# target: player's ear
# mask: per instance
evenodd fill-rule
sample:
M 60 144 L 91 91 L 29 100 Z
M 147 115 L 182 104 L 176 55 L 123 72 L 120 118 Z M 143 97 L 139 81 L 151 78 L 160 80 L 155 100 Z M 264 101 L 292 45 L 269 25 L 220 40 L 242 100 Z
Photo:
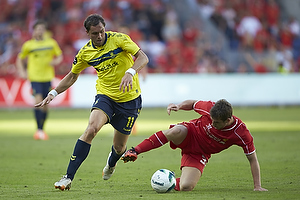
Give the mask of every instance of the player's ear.
M 231 117 L 229 118 L 227 118 L 226 121 L 227 124 L 230 123 L 231 119 Z

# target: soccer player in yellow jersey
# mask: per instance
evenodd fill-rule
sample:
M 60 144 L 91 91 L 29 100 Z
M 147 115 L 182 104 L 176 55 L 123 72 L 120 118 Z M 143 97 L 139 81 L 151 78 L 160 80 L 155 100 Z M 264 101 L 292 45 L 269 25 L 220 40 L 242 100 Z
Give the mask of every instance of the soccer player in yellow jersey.
M 55 89 L 50 91 L 47 97 L 41 102 L 35 105 L 41 107 L 51 102 L 56 96 L 70 87 L 77 79 L 81 71 L 90 66 L 94 67 L 97 72 L 98 78 L 96 85 L 97 92 L 90 116 L 88 125 L 85 131 L 77 141 L 72 155 L 69 162 L 66 175 L 59 181 L 53 185 L 61 190 L 70 189 L 72 180 L 73 180 L 76 172 L 81 164 L 86 158 L 89 152 L 92 140 L 100 129 L 109 122 L 114 128 L 113 144 L 107 160 L 107 163 L 103 170 L 102 177 L 104 180 L 108 180 L 114 172 L 116 163 L 126 150 L 126 145 L 129 135 L 142 107 L 141 92 L 137 72 L 141 70 L 148 62 L 148 56 L 125 34 L 117 32 L 105 31 L 105 22 L 101 15 L 96 14 L 92 14 L 85 19 L 84 24 L 87 34 L 90 38 L 89 42 L 83 46 L 74 59 L 71 71 L 65 76 Z M 136 58 L 134 62 L 132 55 Z
M 54 78 L 55 74 L 53 66 L 60 64 L 63 59 L 62 52 L 59 46 L 55 40 L 51 38 L 45 38 L 44 34 L 46 30 L 46 24 L 43 20 L 39 20 L 34 23 L 33 27 L 33 31 L 32 38 L 24 43 L 22 47 L 21 51 L 18 55 L 16 62 L 17 67 L 21 78 L 28 79 L 31 83 L 33 93 L 35 100 L 35 104 L 43 100 L 51 89 L 51 80 Z M 45 120 L 46 121 L 48 110 L 47 105 L 42 108 L 36 108 L 34 109 L 37 126 L 38 129 L 34 135 L 34 139 L 48 140 L 48 136 L 43 130 Z M 27 69 L 26 66 L 26 60 L 27 62 Z

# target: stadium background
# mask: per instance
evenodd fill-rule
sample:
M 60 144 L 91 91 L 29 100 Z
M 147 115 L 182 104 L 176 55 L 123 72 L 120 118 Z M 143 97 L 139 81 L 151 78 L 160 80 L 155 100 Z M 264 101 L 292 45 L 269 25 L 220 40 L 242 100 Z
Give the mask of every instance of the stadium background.
M 185 0 L 84 0 L 0 0 L 0 148 L 0 199 L 90 199 L 120 200 L 129 199 L 162 199 L 166 200 L 183 199 L 247 199 L 268 200 L 299 199 L 300 171 L 299 143 L 300 139 L 300 83 L 297 48 L 299 25 L 299 0 L 280 1 L 262 0 L 211 0 L 207 1 Z M 69 70 L 78 46 L 86 41 L 82 24 L 85 17 L 94 12 L 101 14 L 107 19 L 108 29 L 128 31 L 131 36 L 148 54 L 151 60 L 146 77 L 141 76 L 144 104 L 148 106 L 141 112 L 134 131 L 128 142 L 128 147 L 134 146 L 158 130 L 164 130 L 171 124 L 199 117 L 197 113 L 184 111 L 167 115 L 165 108 L 168 103 L 190 98 L 211 99 L 226 98 L 235 105 L 242 104 L 246 106 L 234 106 L 234 114 L 244 121 L 254 137 L 261 167 L 262 185 L 270 191 L 263 193 L 252 192 L 253 184 L 248 162 L 240 148 L 235 146 L 213 156 L 194 191 L 187 193 L 172 193 L 159 195 L 153 191 L 149 182 L 152 175 L 158 168 L 168 168 L 180 176 L 180 150 L 173 151 L 166 145 L 156 150 L 147 152 L 134 163 L 128 164 L 119 163 L 113 178 L 107 182 L 101 179 L 101 173 L 111 146 L 113 131 L 112 126 L 105 126 L 94 141 L 91 153 L 78 173 L 70 191 L 61 192 L 54 189 L 53 184 L 65 171 L 68 160 L 75 141 L 86 128 L 95 91 L 94 87 L 96 78 L 92 67 L 83 73 L 73 87 L 65 93 L 58 96 L 50 105 L 64 108 L 52 108 L 45 129 L 51 139 L 47 141 L 36 141 L 31 138 L 36 128 L 31 105 L 30 84 L 16 77 L 15 59 L 23 42 L 31 37 L 28 29 L 37 16 L 48 20 L 50 33 L 59 43 L 64 53 L 64 62 L 56 70 L 58 76 L 54 81 L 55 85 Z M 265 6 L 275 2 L 275 26 L 265 23 L 268 27 L 267 36 L 262 33 L 255 41 L 238 35 L 232 28 L 232 20 L 229 20 L 231 28 L 224 26 L 224 19 L 217 14 L 221 12 L 232 19 L 236 27 L 244 10 L 252 11 L 252 15 L 266 18 L 267 10 Z M 290 72 L 283 70 L 279 71 L 283 57 L 285 66 L 290 66 Z M 90 84 L 90 90 L 81 89 L 82 84 Z M 217 27 L 211 16 L 220 20 Z M 279 37 L 279 30 L 284 27 L 286 31 Z M 159 41 L 154 40 L 157 34 L 161 35 Z M 84 107 L 84 109 L 68 109 L 72 107 Z M 295 106 L 269 106 L 271 105 L 297 105 Z M 153 108 L 159 104 L 164 108 Z M 284 50 L 282 44 L 289 45 Z M 266 106 L 248 106 L 253 104 Z
M 29 83 L 18 78 L 15 63 L 16 57 L 23 43 L 31 37 L 31 27 L 34 20 L 38 18 L 45 19 L 48 23 L 49 31 L 47 35 L 57 40 L 63 51 L 64 61 L 56 69 L 57 78 L 54 85 L 70 70 L 74 56 L 81 46 L 88 41 L 82 24 L 87 15 L 95 12 L 103 15 L 107 23 L 106 30 L 121 31 L 130 35 L 149 56 L 150 60 L 147 70 L 141 73 L 141 82 L 144 98 L 144 106 L 164 106 L 171 101 L 175 102 L 188 98 L 196 98 L 216 100 L 220 98 L 225 98 L 237 105 L 300 105 L 299 67 L 300 61 L 300 36 L 299 13 L 300 1 L 266 0 L 236 0 L 232 1 L 218 0 L 187 0 L 183 1 L 167 0 L 72 0 L 66 1 L 54 0 L 0 0 L 2 12 L 0 14 L 0 107 L 27 107 L 32 105 Z M 52 106 L 69 107 L 89 107 L 91 103 L 87 99 L 92 99 L 95 93 L 94 82 L 96 78 L 94 68 L 88 68 L 81 76 L 82 83 L 78 83 L 54 102 Z M 90 90 L 85 91 L 91 98 L 81 94 L 80 84 L 91 84 Z M 219 89 L 222 84 L 233 86 L 229 93 Z M 216 90 L 221 91 L 217 95 Z

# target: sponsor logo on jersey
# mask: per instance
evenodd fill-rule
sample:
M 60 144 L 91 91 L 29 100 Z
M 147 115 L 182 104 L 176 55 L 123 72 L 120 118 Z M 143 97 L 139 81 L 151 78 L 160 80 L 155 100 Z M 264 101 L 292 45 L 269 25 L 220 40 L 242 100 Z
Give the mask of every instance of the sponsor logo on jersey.
M 211 131 L 212 127 L 213 128 L 211 124 L 207 125 L 204 127 L 203 128 L 205 131 L 208 137 L 212 138 L 214 140 L 219 143 L 224 144 L 229 140 L 227 139 L 221 139 L 215 136 Z

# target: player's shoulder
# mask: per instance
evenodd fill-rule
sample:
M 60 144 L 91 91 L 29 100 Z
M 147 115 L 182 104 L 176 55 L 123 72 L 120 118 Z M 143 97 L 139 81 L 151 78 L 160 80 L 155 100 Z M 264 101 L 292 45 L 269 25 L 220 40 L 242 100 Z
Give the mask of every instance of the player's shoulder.
M 32 39 L 28 39 L 30 40 L 25 41 L 22 46 L 22 48 L 23 50 L 28 49 L 29 49 L 33 48 L 36 44 L 36 40 Z
M 126 34 L 124 33 L 112 31 L 106 31 L 107 37 L 110 38 L 116 38 L 124 36 L 126 36 Z
M 53 43 L 57 43 L 57 42 L 54 38 L 50 37 L 49 37 L 45 39 L 45 41 Z
M 107 31 L 106 33 L 108 41 L 109 40 L 121 40 L 128 39 L 129 37 L 127 34 L 119 32 Z
M 23 46 L 28 46 L 33 44 L 37 41 L 34 39 L 30 39 L 26 41 L 23 43 Z
M 46 39 L 45 37 L 43 44 L 45 45 L 49 45 L 53 46 L 58 45 L 57 41 L 53 38 L 51 37 L 47 37 Z
M 96 49 L 93 45 L 90 39 L 79 51 L 78 54 L 84 54 L 92 50 L 96 50 Z
M 233 116 L 235 121 L 237 125 L 236 126 L 236 131 L 239 132 L 249 132 L 248 128 L 247 128 L 245 123 L 239 118 L 235 116 Z
M 206 109 L 210 110 L 211 106 L 212 108 L 215 103 L 216 102 L 210 101 L 197 100 L 194 104 L 193 106 L 195 110 L 196 109 L 198 108 L 199 109 L 203 108 L 202 109 L 206 108 Z

